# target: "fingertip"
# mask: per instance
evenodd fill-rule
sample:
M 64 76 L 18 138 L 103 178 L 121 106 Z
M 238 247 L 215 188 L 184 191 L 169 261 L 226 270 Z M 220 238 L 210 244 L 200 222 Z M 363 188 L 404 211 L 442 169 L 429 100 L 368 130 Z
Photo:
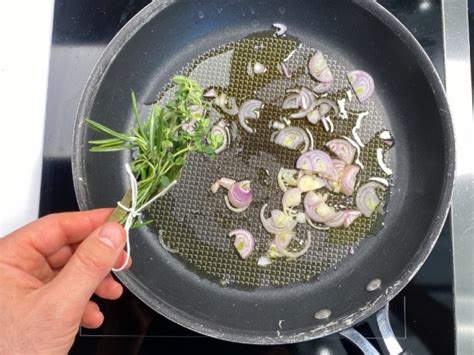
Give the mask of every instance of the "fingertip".
M 106 278 L 105 278 L 98 287 L 95 292 L 96 295 L 102 298 L 110 300 L 115 300 L 119 298 L 120 298 L 123 293 L 123 288 L 121 284 L 116 281 L 110 276 Z
M 102 325 L 104 320 L 104 316 L 95 302 L 89 301 L 87 305 L 81 320 L 81 326 L 82 326 L 88 329 L 94 329 L 98 328 Z
M 117 282 L 116 281 L 112 287 L 113 289 L 113 300 L 115 300 L 121 297 L 123 293 L 123 286 Z
M 81 322 L 81 326 L 88 329 L 96 329 L 100 327 L 103 323 L 105 318 L 104 317 L 103 313 L 99 310 L 88 316 L 88 320 L 85 322 L 86 321 Z
M 101 327 L 105 319 L 105 317 L 104 315 L 100 310 L 95 313 L 95 320 L 94 329 Z

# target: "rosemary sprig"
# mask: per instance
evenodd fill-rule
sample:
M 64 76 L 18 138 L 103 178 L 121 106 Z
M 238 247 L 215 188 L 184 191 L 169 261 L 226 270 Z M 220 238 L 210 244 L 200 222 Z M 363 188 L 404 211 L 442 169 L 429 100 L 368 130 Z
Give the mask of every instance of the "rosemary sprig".
M 130 134 L 121 133 L 87 118 L 88 127 L 104 135 L 106 138 L 88 141 L 92 145 L 91 152 L 114 152 L 131 149 L 133 158 L 130 166 L 138 182 L 137 209 L 144 205 L 155 195 L 173 181 L 178 179 L 182 168 L 189 153 L 194 152 L 203 153 L 212 157 L 215 155 L 215 150 L 222 143 L 217 136 L 210 136 L 211 123 L 208 114 L 208 105 L 203 99 L 203 90 L 195 81 L 183 76 L 176 76 L 172 79 L 176 85 L 175 96 L 162 107 L 157 104 L 153 104 L 147 115 L 145 122 L 141 121 L 140 112 L 135 95 L 131 94 L 133 112 L 136 123 Z M 117 209 L 112 218 L 117 221 L 123 222 L 127 213 L 121 209 Z M 128 192 L 121 201 L 127 207 L 130 203 L 130 193 Z

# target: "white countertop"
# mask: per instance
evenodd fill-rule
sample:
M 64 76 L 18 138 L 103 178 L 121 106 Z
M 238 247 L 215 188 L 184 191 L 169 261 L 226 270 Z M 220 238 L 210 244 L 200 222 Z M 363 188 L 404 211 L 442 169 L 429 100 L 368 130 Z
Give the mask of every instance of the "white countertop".
M 1 164 L 0 187 L 0 195 L 2 199 L 0 205 L 0 237 L 24 224 L 37 218 L 38 214 L 42 163 L 42 152 L 47 90 L 48 72 L 54 4 L 54 0 L 25 0 L 19 1 L 2 2 L 0 14 L 0 111 L 2 126 L 2 137 L 0 141 L 0 160 Z

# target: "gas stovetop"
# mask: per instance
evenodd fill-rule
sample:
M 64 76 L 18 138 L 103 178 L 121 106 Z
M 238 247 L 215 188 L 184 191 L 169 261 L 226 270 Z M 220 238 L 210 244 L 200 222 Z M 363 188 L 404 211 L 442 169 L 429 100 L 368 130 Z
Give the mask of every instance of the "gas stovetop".
M 150 2 L 145 0 L 57 0 L 55 7 L 44 146 L 40 214 L 78 209 L 73 188 L 71 168 L 71 139 L 76 110 L 83 88 L 96 61 L 107 44 L 124 24 Z M 81 329 L 71 353 L 124 354 L 171 353 L 183 353 L 188 350 L 195 353 L 258 354 L 335 354 L 358 353 L 357 347 L 338 334 L 305 343 L 279 346 L 255 346 L 230 343 L 213 339 L 194 333 L 175 324 L 155 313 L 129 292 L 125 291 L 124 296 L 118 301 L 97 301 L 105 315 L 104 325 L 98 330 Z M 403 349 L 415 354 L 454 354 L 453 271 L 452 230 L 449 219 L 433 252 L 423 267 L 412 281 L 390 304 L 390 320 L 396 337 Z M 381 4 L 405 24 L 425 49 L 444 81 L 444 57 L 441 1 L 419 0 L 379 0 Z M 380 352 L 387 353 L 374 316 L 356 327 Z

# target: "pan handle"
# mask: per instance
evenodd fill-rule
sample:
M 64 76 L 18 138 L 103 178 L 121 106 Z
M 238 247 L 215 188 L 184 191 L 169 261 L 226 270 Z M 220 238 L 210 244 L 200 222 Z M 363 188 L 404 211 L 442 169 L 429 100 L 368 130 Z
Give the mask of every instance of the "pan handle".
M 377 350 L 363 335 L 353 328 L 348 328 L 348 329 L 341 331 L 339 334 L 346 338 L 354 344 L 362 351 L 364 355 L 380 355 L 380 354 Z
M 391 326 L 389 316 L 389 304 L 387 303 L 382 309 L 377 312 L 376 317 L 378 326 L 384 342 L 390 354 L 400 354 L 404 353 L 402 348 L 398 342 Z
M 398 342 L 391 326 L 389 316 L 389 304 L 387 303 L 382 309 L 377 312 L 376 317 L 378 326 L 384 342 L 389 354 L 411 355 L 410 351 L 404 351 Z M 338 333 L 349 340 L 358 347 L 362 351 L 364 355 L 376 355 L 380 354 L 378 351 L 363 335 L 353 328 L 350 328 Z

